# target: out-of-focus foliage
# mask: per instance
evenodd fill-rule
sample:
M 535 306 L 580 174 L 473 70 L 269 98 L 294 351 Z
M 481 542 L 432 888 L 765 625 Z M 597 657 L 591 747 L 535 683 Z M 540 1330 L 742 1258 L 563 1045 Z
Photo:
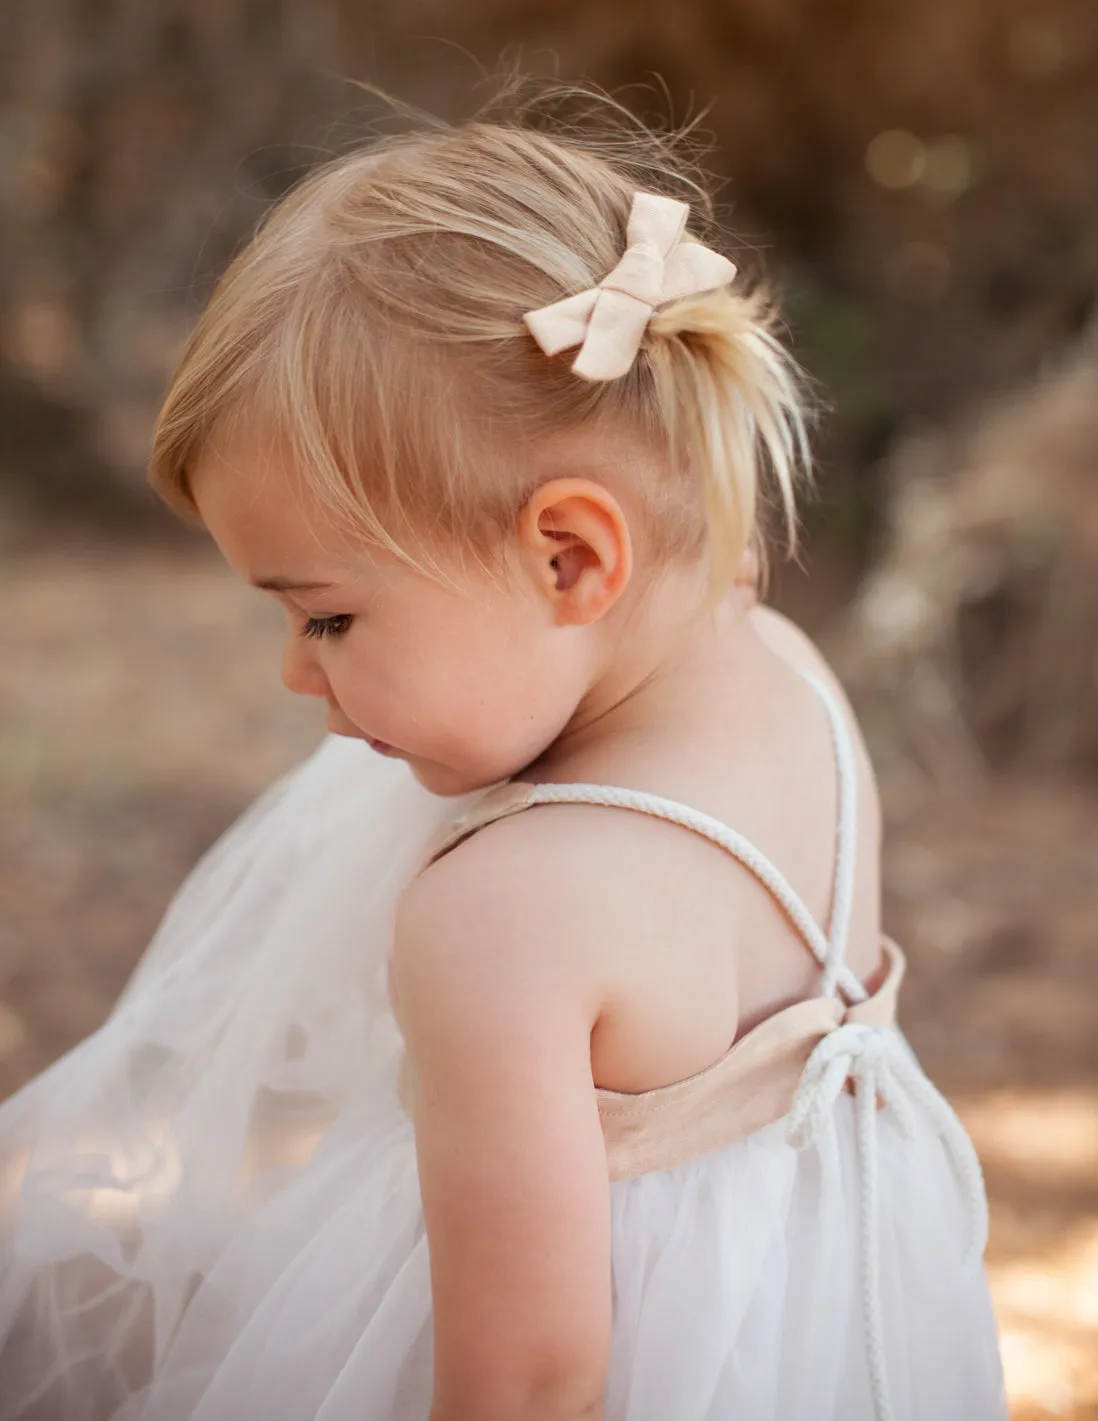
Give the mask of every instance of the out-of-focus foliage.
M 162 387 L 212 280 L 270 203 L 315 162 L 366 135 L 384 107 L 351 82 L 362 78 L 445 117 L 462 117 L 489 96 L 481 74 L 519 40 L 522 68 L 601 81 L 642 114 L 687 119 L 702 107 L 742 267 L 764 267 L 780 287 L 793 344 L 830 409 L 815 437 L 822 498 L 806 510 L 809 578 L 779 570 L 777 595 L 828 643 L 869 734 L 885 797 L 884 921 L 911 951 L 903 1024 L 934 1077 L 949 1087 L 980 1147 L 992 1202 L 991 1270 L 1016 1421 L 1098 1417 L 1098 1155 L 1095 1018 L 1098 804 L 1098 227 L 1098 4 L 1093 0 L 267 0 L 2 0 L 0 26 L 0 575 L 7 633 L 0 673 L 0 1091 L 12 1090 L 102 1021 L 185 869 L 248 799 L 322 733 L 316 711 L 277 689 L 278 619 L 197 544 L 150 546 L 171 524 L 141 483 L 149 432 Z
M 937 796 L 951 789 L 964 794 L 989 770 L 1094 778 L 1098 773 L 1098 332 L 1090 334 L 1022 394 L 997 397 L 948 429 L 909 433 L 890 462 L 889 531 L 845 628 L 840 657 L 877 747 L 887 783 L 898 791 L 928 784 Z
M 623 96 L 644 113 L 662 108 L 658 88 L 637 83 L 660 75 L 678 118 L 706 103 L 733 224 L 789 288 L 796 333 L 827 386 L 842 396 L 821 451 L 856 492 L 896 428 L 913 414 L 938 418 L 1029 375 L 1086 323 L 1098 281 L 1098 11 L 1089 0 L 929 0 L 900 5 L 871 0 L 681 0 L 674 7 L 618 0 L 213 0 L 6 0 L 0 19 L 0 419 L 9 431 L 17 407 L 18 458 L 6 453 L 0 474 L 40 494 L 56 515 L 75 489 L 89 508 L 105 499 L 111 471 L 137 471 L 143 460 L 151 412 L 203 290 L 268 203 L 320 155 L 346 145 L 377 111 L 345 80 L 365 78 L 445 115 L 459 116 L 477 101 L 477 72 L 521 37 L 525 65 L 635 88 Z M 839 521 L 862 529 L 862 509 Z

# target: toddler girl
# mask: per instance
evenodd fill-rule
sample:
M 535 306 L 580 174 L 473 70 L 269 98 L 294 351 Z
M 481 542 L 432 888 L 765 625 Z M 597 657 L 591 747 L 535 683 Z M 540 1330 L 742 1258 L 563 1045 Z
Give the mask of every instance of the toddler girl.
M 995 1331 L 982 1264 L 987 1214 L 978 1163 L 959 1123 L 893 1026 L 904 955 L 879 929 L 878 801 L 864 747 L 842 692 L 810 641 L 735 585 L 768 504 L 793 528 L 795 472 L 805 453 L 799 372 L 776 338 L 773 309 L 695 229 L 706 200 L 655 138 L 596 140 L 512 122 L 477 121 L 393 138 L 321 168 L 276 208 L 221 281 L 184 355 L 158 422 L 151 478 L 171 505 L 201 520 L 236 573 L 277 599 L 289 617 L 284 683 L 326 702 L 329 739 L 253 805 L 195 867 L 106 1025 L 0 1109 L 3 1247 L 0 1301 L 0 1416 L 73 1421 L 982 1421 L 1005 1415 Z

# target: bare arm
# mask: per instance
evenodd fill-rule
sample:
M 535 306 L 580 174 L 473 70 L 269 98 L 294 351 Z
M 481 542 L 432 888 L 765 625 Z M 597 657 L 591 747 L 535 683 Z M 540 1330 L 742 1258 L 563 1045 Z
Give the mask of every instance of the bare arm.
M 486 856 L 469 855 L 460 874 L 456 855 L 442 860 L 408 888 L 398 910 L 392 969 L 402 1028 L 417 1079 L 415 1127 L 419 1174 L 430 1256 L 434 1316 L 435 1376 L 431 1421 L 601 1421 L 611 1330 L 609 1191 L 605 1152 L 590 1070 L 590 1035 L 597 1008 L 559 919 L 536 907 L 547 900 L 511 874 L 476 879 Z

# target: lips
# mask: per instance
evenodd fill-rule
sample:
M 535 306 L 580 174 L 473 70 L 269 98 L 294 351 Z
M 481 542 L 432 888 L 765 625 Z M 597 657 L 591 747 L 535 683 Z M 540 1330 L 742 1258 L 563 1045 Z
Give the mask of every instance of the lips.
M 328 731 L 333 734 L 364 740 L 373 749 L 379 753 L 386 754 L 399 753 L 392 745 L 369 736 L 348 721 L 331 706 L 329 708 L 326 723 Z

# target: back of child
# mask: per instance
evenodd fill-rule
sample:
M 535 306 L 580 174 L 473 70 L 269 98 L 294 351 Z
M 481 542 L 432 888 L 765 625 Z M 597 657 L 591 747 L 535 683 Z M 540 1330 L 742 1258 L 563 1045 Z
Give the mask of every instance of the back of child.
M 204 523 L 233 569 L 280 600 L 290 619 L 284 683 L 327 702 L 329 738 L 240 817 L 186 880 L 104 1028 L 0 1107 L 0 1421 L 581 1421 L 992 1421 L 1007 1414 L 983 1259 L 988 1219 L 972 1144 L 894 1025 L 904 956 L 880 930 L 879 811 L 871 766 L 846 697 L 809 639 L 754 599 L 750 568 L 768 506 L 795 532 L 794 481 L 807 460 L 801 373 L 777 340 L 773 303 L 692 232 L 708 201 L 671 142 L 623 122 L 602 135 L 515 116 L 413 132 L 332 162 L 283 200 L 224 276 L 185 353 L 159 420 L 151 477 L 173 508 Z

